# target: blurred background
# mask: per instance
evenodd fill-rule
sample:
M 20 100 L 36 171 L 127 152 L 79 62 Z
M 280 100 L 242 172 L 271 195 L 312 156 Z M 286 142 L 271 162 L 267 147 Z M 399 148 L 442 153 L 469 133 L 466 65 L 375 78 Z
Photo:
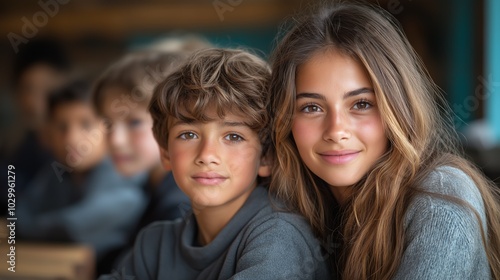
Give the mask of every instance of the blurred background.
M 129 51 L 167 37 L 185 33 L 201 35 L 216 46 L 243 46 L 253 48 L 266 57 L 272 49 L 280 26 L 284 20 L 308 6 L 313 0 L 86 0 L 32 0 L 28 1 L 1 1 L 0 6 L 0 33 L 2 37 L 0 44 L 0 88 L 1 96 L 0 109 L 2 133 L 9 130 L 9 126 L 15 126 L 15 107 L 13 103 L 13 67 L 18 49 L 31 40 L 48 36 L 60 40 L 67 52 L 74 70 L 85 74 L 90 79 L 100 74 L 107 65 Z M 489 150 L 498 144 L 500 137 L 500 110 L 495 109 L 500 105 L 500 63 L 499 20 L 490 15 L 500 12 L 498 1 L 490 0 L 444 0 L 440 1 L 424 0 L 372 0 L 393 14 L 401 23 L 412 44 L 422 58 L 435 81 L 446 93 L 447 99 L 455 113 L 455 124 L 460 131 L 468 136 L 467 146 L 472 148 L 472 157 L 492 176 L 498 176 L 500 163 L 498 153 L 482 153 L 476 150 Z M 4 146 L 4 135 L 2 135 L 0 145 Z
M 22 50 L 28 43 L 39 40 L 57 41 L 60 66 L 68 75 L 83 76 L 92 82 L 112 63 L 128 52 L 160 43 L 166 39 L 181 36 L 193 36 L 219 47 L 236 47 L 241 46 L 252 49 L 265 58 L 269 56 L 279 36 L 282 24 L 317 1 L 311 0 L 75 0 L 29 0 L 25 1 L 4 1 L 0 2 L 0 85 L 0 149 L 2 172 L 6 170 L 7 159 L 22 141 L 21 120 L 30 119 L 35 123 L 43 118 L 43 110 L 27 115 L 19 105 L 23 102 L 19 96 L 19 64 L 23 61 Z M 411 43 L 421 57 L 434 80 L 442 89 L 454 113 L 454 122 L 467 154 L 491 179 L 500 185 L 500 16 L 500 0 L 370 0 L 393 14 L 400 22 Z M 17 187 L 21 189 L 31 179 L 33 174 L 26 173 L 25 177 L 17 176 Z M 45 97 L 42 92 L 39 97 L 26 106 L 33 108 L 42 103 Z M 37 151 L 28 151 L 25 158 Z

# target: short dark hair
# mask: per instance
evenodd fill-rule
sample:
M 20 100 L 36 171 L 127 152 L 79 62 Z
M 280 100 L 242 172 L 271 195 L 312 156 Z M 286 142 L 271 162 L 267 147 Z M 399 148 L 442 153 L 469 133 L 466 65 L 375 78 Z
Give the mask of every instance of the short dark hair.
M 39 39 L 35 39 L 31 40 L 27 43 L 19 48 L 19 50 L 14 61 L 13 70 L 13 79 L 12 79 L 14 87 L 18 86 L 21 78 L 24 72 L 31 67 L 37 64 L 45 64 L 60 72 L 64 72 L 70 69 L 70 61 L 63 45 L 57 40 L 53 38 L 43 38 Z
M 89 83 L 83 80 L 75 80 L 68 83 L 52 92 L 52 93 L 48 99 L 48 107 L 49 117 L 52 117 L 56 109 L 61 106 L 66 104 L 78 102 L 88 104 L 90 107 L 91 97 L 91 92 Z

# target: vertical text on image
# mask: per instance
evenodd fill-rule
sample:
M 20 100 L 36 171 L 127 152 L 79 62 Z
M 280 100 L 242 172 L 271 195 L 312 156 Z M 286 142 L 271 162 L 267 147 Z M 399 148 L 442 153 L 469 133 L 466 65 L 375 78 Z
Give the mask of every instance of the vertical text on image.
M 15 199 L 15 167 L 12 165 L 8 165 L 7 176 L 8 174 L 8 179 L 7 183 L 8 187 L 8 202 L 7 200 L 8 210 L 7 224 L 8 230 L 8 239 L 7 244 L 11 245 L 8 251 L 7 256 L 8 259 L 7 262 L 9 265 L 8 270 L 15 273 L 16 259 L 15 248 L 15 244 L 16 234 L 15 229 L 17 217 L 15 217 L 16 200 Z

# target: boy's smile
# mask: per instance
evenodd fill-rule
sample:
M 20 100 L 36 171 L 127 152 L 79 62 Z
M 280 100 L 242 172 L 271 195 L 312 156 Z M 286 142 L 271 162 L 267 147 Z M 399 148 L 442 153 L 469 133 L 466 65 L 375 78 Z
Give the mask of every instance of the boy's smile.
M 192 177 L 196 182 L 200 184 L 209 186 L 212 185 L 219 185 L 223 183 L 226 179 L 229 179 L 227 177 L 215 172 L 201 172 L 192 176 Z
M 244 123 L 245 118 L 232 114 L 227 114 L 222 120 L 210 109 L 210 122 L 192 122 L 188 123 L 177 120 L 169 127 L 168 149 L 161 152 L 165 164 L 171 167 L 176 182 L 191 200 L 194 209 L 200 210 L 209 207 L 223 207 L 230 212 L 235 212 L 241 207 L 257 184 L 257 176 L 269 176 L 269 167 L 261 163 L 261 144 L 257 133 Z

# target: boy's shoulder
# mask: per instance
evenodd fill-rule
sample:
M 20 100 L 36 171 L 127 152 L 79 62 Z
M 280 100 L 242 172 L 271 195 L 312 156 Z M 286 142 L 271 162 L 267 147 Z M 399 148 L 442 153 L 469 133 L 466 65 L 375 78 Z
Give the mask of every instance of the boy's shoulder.
M 244 206 L 222 230 L 223 236 L 226 231 L 233 231 L 237 229 L 238 233 L 233 232 L 233 238 L 238 234 L 241 241 L 252 239 L 255 237 L 262 238 L 267 235 L 298 235 L 305 239 L 308 243 L 316 241 L 312 231 L 305 218 L 300 215 L 286 211 L 281 202 L 272 196 L 268 194 L 267 189 L 262 187 L 258 187 Z M 192 234 L 191 231 L 195 229 L 196 225 L 189 225 L 192 223 L 196 224 L 196 219 L 192 216 L 195 215 L 191 212 L 186 214 L 181 218 L 171 221 L 160 221 L 154 222 L 142 230 L 139 235 L 139 239 L 143 240 L 143 245 L 147 246 L 167 242 L 177 243 L 185 234 Z M 236 224 L 242 223 L 241 228 Z
M 316 248 L 319 242 L 314 235 L 311 228 L 305 218 L 298 214 L 286 210 L 285 204 L 269 193 L 265 188 L 255 190 L 260 192 L 260 199 L 261 207 L 255 214 L 246 224 L 242 229 L 240 233 L 241 241 L 245 243 L 253 242 L 256 240 L 261 240 L 264 242 L 281 239 L 295 240 L 300 240 L 311 249 Z M 259 195 L 253 198 L 259 198 Z
M 299 214 L 293 213 L 287 210 L 282 202 L 271 195 L 269 195 L 267 201 L 267 205 L 259 210 L 254 217 L 247 224 L 246 231 L 264 230 L 266 229 L 291 233 L 291 232 L 295 232 L 308 235 L 312 232 L 305 218 Z
M 138 235 L 138 239 L 143 240 L 143 245 L 148 243 L 150 244 L 154 244 L 158 241 L 165 239 L 171 240 L 175 242 L 175 237 L 179 234 L 181 229 L 183 225 L 187 220 L 183 218 L 179 218 L 175 220 L 167 220 L 157 221 L 153 222 L 145 227 L 140 231 Z
M 287 232 L 288 235 L 292 232 L 300 232 L 308 236 L 313 233 L 304 217 L 298 214 L 287 211 L 282 203 L 276 198 L 269 194 L 266 188 L 262 187 L 258 187 L 244 206 L 233 218 L 226 227 L 232 227 L 234 222 L 243 222 L 245 225 L 241 228 L 240 233 L 247 234 L 251 234 L 260 231 L 270 230 Z M 189 210 L 182 217 L 172 221 L 161 221 L 153 222 L 141 231 L 142 238 L 149 243 L 155 243 L 151 240 L 158 240 L 164 238 L 172 239 L 173 238 L 180 238 L 186 228 L 191 228 L 190 223 L 196 223 L 196 219 L 191 216 L 195 215 Z
M 192 212 L 174 221 L 162 221 L 153 223 L 141 231 L 136 241 L 134 252 L 134 263 L 141 265 L 135 267 L 135 275 L 166 275 L 174 273 L 194 275 L 198 273 L 224 275 L 228 277 L 237 273 L 248 274 L 249 280 L 265 273 L 272 278 L 285 271 L 294 275 L 326 274 L 326 269 L 323 263 L 319 242 L 314 236 L 305 219 L 298 215 L 284 211 L 274 199 L 268 195 L 267 188 L 257 187 L 243 206 L 209 245 L 199 246 L 195 243 L 197 227 L 196 220 Z M 308 263 L 315 269 L 311 270 L 299 266 Z

